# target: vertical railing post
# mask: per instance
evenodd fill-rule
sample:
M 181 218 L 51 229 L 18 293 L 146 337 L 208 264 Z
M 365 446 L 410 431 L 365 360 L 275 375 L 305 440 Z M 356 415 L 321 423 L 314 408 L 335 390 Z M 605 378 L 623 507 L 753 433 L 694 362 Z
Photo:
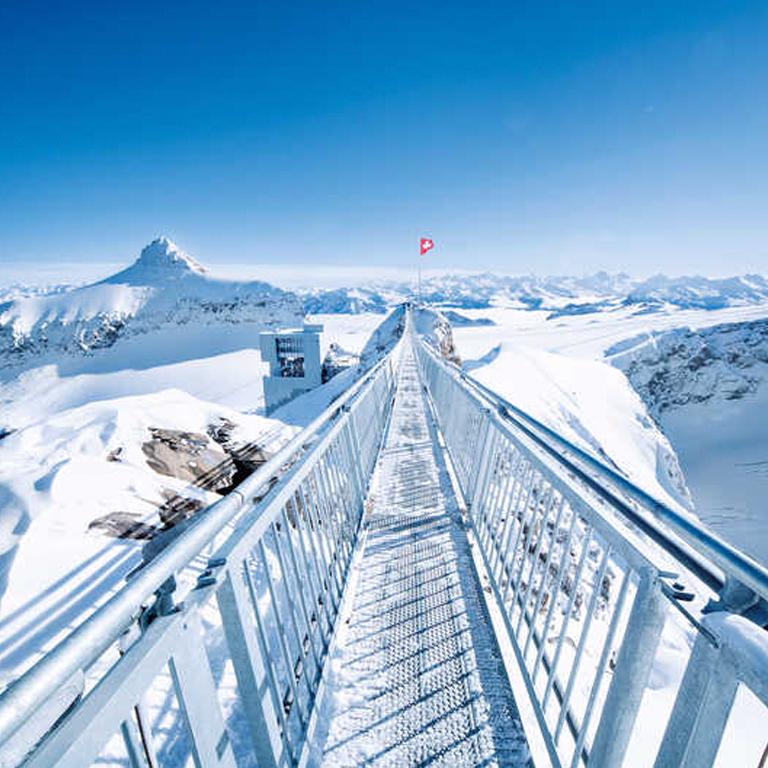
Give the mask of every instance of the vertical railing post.
M 366 483 L 365 479 L 362 475 L 362 470 L 360 464 L 361 458 L 361 454 L 359 441 L 353 413 L 348 410 L 346 414 L 346 429 L 341 430 L 346 433 L 347 441 L 347 447 L 353 472 L 354 479 L 357 487 L 360 503 L 364 502 L 366 491 Z
M 665 619 L 664 598 L 656 572 L 649 569 L 642 572 L 609 690 L 605 701 L 589 762 L 601 768 L 621 767 L 628 746 L 657 650 Z
M 681 768 L 710 768 L 715 762 L 724 731 L 732 709 L 738 686 L 738 678 L 732 664 L 722 659 L 715 668 L 707 690 L 693 734 Z
M 205 648 L 199 615 L 195 611 L 184 619 L 184 634 L 174 650 L 170 660 L 170 667 L 184 714 L 191 736 L 196 765 L 202 768 L 213 768 L 220 765 L 226 768 L 236 768 L 231 742 L 222 715 L 216 688 Z
M 728 659 L 706 634 L 700 632 L 697 636 L 654 766 L 658 768 L 707 768 L 713 764 L 732 708 L 738 685 L 738 676 L 732 660 Z
M 487 471 L 490 461 L 492 438 L 493 437 L 490 417 L 487 411 L 484 411 L 484 426 L 483 435 L 480 442 L 480 459 L 477 471 L 475 475 L 473 487 L 471 493 L 469 508 L 470 514 L 474 517 L 475 511 L 477 506 L 480 502 L 485 489 L 485 482 Z
M 229 568 L 217 594 L 217 599 L 222 618 L 222 623 L 238 685 L 238 689 L 245 711 L 257 764 L 266 768 L 279 765 L 282 746 L 279 731 L 278 719 L 269 685 L 266 668 L 259 648 L 255 623 L 247 617 L 250 609 L 244 583 Z

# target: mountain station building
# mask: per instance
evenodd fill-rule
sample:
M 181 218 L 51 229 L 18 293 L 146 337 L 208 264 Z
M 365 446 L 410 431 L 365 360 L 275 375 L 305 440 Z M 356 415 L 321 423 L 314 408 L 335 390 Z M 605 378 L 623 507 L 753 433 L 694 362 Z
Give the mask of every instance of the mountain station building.
M 320 348 L 320 336 L 324 327 L 320 324 L 305 324 L 302 328 L 273 331 L 265 331 L 260 334 L 260 348 L 262 361 L 269 363 L 269 375 L 263 379 L 266 414 L 271 414 L 275 409 L 296 397 L 320 385 L 322 381 L 322 364 Z

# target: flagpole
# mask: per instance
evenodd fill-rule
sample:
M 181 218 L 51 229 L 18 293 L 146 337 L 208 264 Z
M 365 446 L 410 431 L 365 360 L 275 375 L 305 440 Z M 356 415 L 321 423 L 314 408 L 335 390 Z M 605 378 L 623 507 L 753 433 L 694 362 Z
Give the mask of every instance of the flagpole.
M 420 264 L 421 257 L 421 253 L 417 258 L 418 283 L 418 290 L 417 295 L 419 305 L 421 302 L 421 262 Z
M 434 241 L 430 238 L 425 238 L 421 237 L 419 241 L 419 254 L 417 264 L 418 279 L 417 300 L 420 304 L 422 301 L 421 268 L 421 258 L 430 250 L 434 247 Z

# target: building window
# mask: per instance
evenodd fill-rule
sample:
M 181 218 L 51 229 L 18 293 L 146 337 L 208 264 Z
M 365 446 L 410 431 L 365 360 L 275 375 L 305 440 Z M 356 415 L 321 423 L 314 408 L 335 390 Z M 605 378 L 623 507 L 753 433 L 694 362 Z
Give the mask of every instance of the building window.
M 303 339 L 295 336 L 276 337 L 276 354 L 280 372 L 280 376 L 284 378 L 303 378 L 305 374 L 304 371 L 304 354 Z

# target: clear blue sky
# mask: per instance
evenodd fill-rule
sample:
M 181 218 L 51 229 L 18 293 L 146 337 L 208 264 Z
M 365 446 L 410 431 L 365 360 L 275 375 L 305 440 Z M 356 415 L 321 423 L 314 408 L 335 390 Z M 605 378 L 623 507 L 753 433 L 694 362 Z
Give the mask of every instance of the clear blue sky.
M 207 264 L 235 262 L 396 266 L 413 262 L 419 234 L 430 234 L 438 242 L 429 265 L 548 273 L 623 269 L 639 275 L 657 271 L 719 274 L 768 270 L 768 2 L 452 2 L 162 3 L 18 2 L 0 4 L 0 263 L 128 260 L 155 235 L 166 233 Z

